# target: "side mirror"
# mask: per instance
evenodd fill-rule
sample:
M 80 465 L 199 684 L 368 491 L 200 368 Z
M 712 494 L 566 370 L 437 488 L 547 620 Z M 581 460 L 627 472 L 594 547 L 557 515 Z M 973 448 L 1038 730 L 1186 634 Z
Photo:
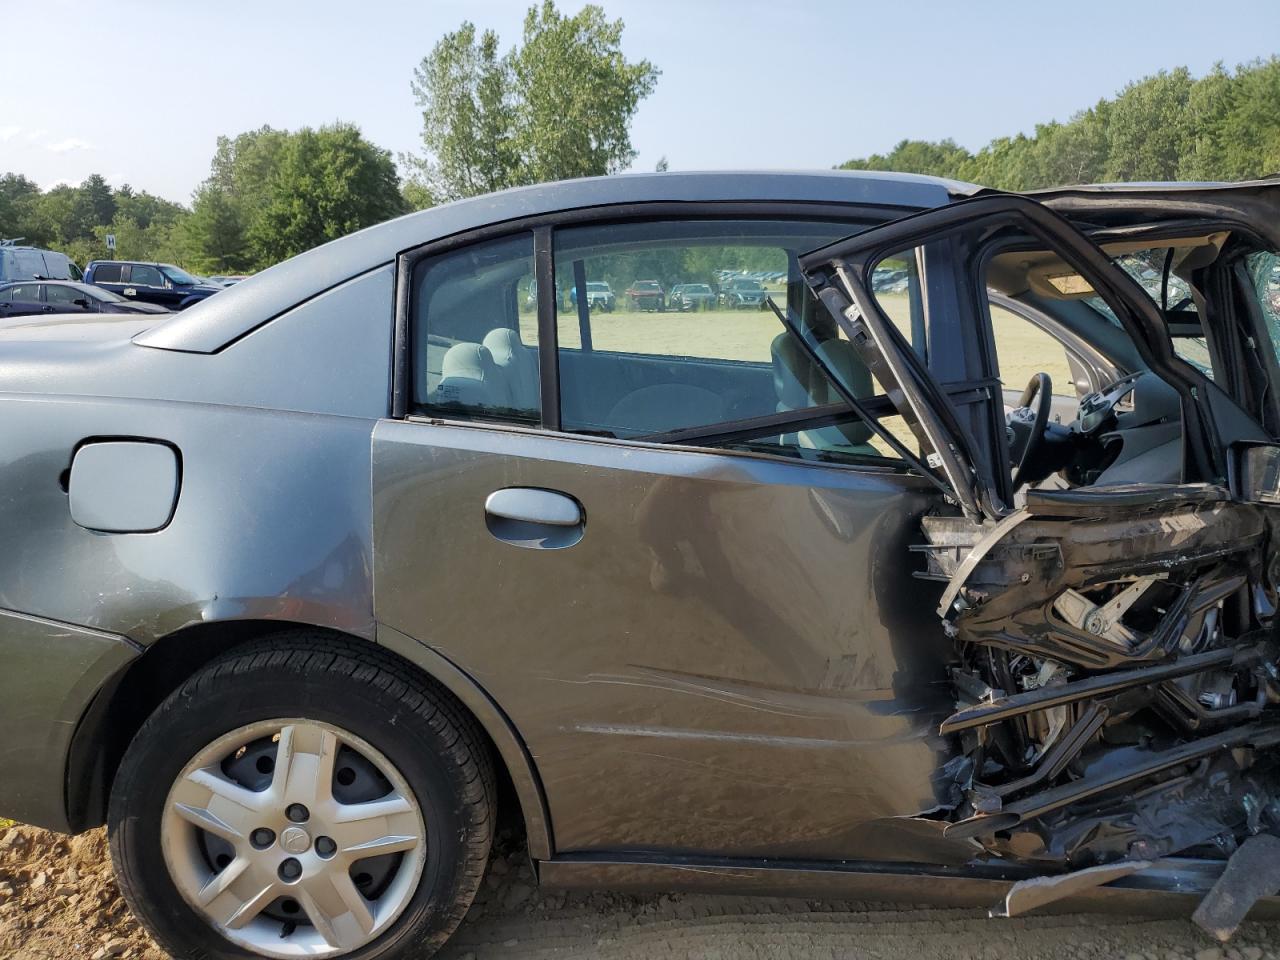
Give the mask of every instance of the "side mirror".
M 1234 444 L 1229 452 L 1230 488 L 1234 497 L 1244 502 L 1280 504 L 1280 444 L 1266 443 Z
M 72 301 L 74 305 L 86 308 L 90 306 L 89 300 L 86 298 L 77 298 Z

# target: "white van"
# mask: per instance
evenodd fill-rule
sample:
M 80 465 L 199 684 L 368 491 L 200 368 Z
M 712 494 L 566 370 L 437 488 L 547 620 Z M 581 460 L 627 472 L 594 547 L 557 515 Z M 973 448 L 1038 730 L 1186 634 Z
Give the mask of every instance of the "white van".
M 26 246 L 17 246 L 15 241 L 0 241 L 0 281 L 43 279 L 58 280 L 82 280 L 82 270 L 63 253 Z

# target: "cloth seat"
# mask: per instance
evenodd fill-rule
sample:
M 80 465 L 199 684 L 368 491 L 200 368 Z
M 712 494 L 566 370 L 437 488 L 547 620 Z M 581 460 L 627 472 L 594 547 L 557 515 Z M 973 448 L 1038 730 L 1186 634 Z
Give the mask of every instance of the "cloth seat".
M 539 371 L 536 349 L 523 345 L 516 330 L 504 327 L 492 329 L 485 337 L 482 346 L 488 350 L 505 385 L 511 407 L 518 410 L 536 413 L 540 410 Z
M 435 405 L 458 405 L 470 408 L 503 409 L 510 406 L 510 395 L 490 351 L 479 343 L 461 342 L 453 345 L 446 351 L 442 360 L 441 378 L 434 395 Z

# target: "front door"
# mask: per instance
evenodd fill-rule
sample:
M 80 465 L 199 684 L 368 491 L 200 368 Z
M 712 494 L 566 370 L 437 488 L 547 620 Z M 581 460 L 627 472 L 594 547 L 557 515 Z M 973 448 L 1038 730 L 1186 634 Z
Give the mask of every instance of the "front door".
M 955 706 L 945 670 L 951 647 L 933 615 L 940 588 L 913 578 L 908 546 L 919 539 L 920 517 L 942 503 L 935 480 L 914 473 L 894 450 L 912 442 L 899 422 L 873 432 L 771 310 L 725 302 L 697 313 L 629 308 L 591 313 L 583 291 L 590 282 L 625 291 L 638 279 L 726 288 L 735 277 L 751 277 L 802 324 L 863 405 L 884 412 L 890 404 L 801 282 L 796 255 L 861 228 L 859 223 L 724 218 L 557 228 L 454 248 L 413 265 L 408 311 L 410 416 L 378 424 L 374 437 L 376 619 L 442 653 L 486 690 L 523 736 L 545 790 L 557 852 L 675 851 L 732 856 L 962 862 L 972 851 L 963 841 L 943 842 L 934 812 L 957 802 L 937 724 Z M 576 299 L 554 297 L 556 286 L 580 291 Z
M 146 264 L 133 264 L 127 268 L 129 273 L 123 294 L 131 299 L 174 308 L 180 298 L 167 282 L 163 274 L 157 267 Z

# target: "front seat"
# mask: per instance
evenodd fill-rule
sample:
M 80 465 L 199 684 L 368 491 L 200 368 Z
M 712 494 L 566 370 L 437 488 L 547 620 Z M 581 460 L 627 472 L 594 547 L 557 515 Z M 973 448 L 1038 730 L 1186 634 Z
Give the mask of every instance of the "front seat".
M 782 412 L 841 402 L 841 395 L 822 368 L 817 365 L 789 331 L 774 338 L 771 347 L 774 387 L 777 400 L 776 409 Z M 837 337 L 833 330 L 825 330 L 812 316 L 808 318 L 819 340 L 814 349 L 855 397 L 862 398 L 875 395 L 871 374 L 850 343 Z M 845 424 L 803 431 L 785 436 L 782 442 L 810 449 L 861 455 L 879 455 L 868 443 L 874 433 L 864 422 L 856 420 Z
M 726 419 L 725 402 L 712 391 L 686 384 L 668 383 L 640 388 L 622 397 L 609 413 L 608 425 L 618 431 L 620 436 L 654 434 L 702 425 L 720 423 Z
M 483 345 L 490 353 L 507 390 L 512 409 L 537 413 L 540 408 L 538 361 L 536 351 L 522 344 L 516 330 L 504 327 L 491 330 L 484 338 Z

